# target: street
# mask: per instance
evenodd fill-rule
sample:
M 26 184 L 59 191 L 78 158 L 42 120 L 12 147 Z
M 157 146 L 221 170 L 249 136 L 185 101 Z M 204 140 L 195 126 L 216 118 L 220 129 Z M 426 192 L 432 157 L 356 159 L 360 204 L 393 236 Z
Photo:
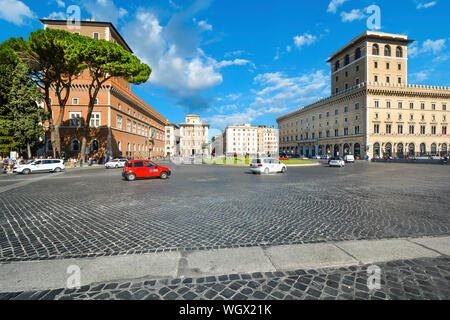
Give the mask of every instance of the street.
M 73 170 L 58 174 L 14 175 L 0 175 L 0 260 L 2 266 L 27 261 L 144 255 L 165 252 L 209 251 L 218 249 L 263 248 L 312 244 L 328 244 L 347 241 L 434 237 L 448 237 L 450 233 L 449 167 L 438 165 L 400 164 L 358 162 L 342 168 L 328 168 L 325 163 L 312 167 L 289 167 L 287 174 L 252 175 L 246 167 L 231 167 L 207 165 L 176 165 L 160 162 L 173 170 L 169 180 L 148 179 L 129 182 L 122 180 L 120 169 L 89 168 Z M 367 276 L 365 264 L 357 263 L 336 268 L 321 267 L 314 270 L 274 270 L 270 272 L 226 274 L 215 277 L 166 277 L 166 281 L 156 278 L 139 281 L 128 279 L 114 279 L 115 285 L 105 292 L 107 284 L 83 287 L 80 292 L 73 289 L 59 290 L 52 298 L 88 298 L 92 297 L 186 299 L 216 299 L 227 289 L 221 298 L 279 299 L 294 298 L 406 299 L 449 298 L 450 259 L 447 254 L 379 263 L 383 273 L 382 290 L 369 294 L 366 289 L 356 290 L 358 281 L 365 285 Z M 30 292 L 26 293 L 4 293 L 0 298 L 29 297 L 55 291 Z M 407 276 L 406 286 L 412 294 L 394 284 Z M 327 283 L 335 277 L 334 284 L 325 293 L 326 285 L 314 287 L 313 283 Z M 294 285 L 307 281 L 301 295 Z M 251 286 L 272 288 L 269 293 Z M 161 290 L 173 282 L 175 286 L 167 291 Z M 215 293 L 206 294 L 211 286 L 216 286 Z M 278 287 L 282 295 L 269 294 Z M 349 290 L 344 288 L 345 278 L 350 282 Z M 195 289 L 200 285 L 206 286 L 203 292 Z M 196 294 L 184 297 L 188 291 Z

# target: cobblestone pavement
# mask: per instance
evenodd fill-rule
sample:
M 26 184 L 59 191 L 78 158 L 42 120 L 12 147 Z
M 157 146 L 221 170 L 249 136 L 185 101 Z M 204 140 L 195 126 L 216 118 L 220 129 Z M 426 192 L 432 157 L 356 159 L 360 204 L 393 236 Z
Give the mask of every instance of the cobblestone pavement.
M 164 280 L 147 280 L 115 282 L 89 285 L 76 289 L 62 289 L 32 292 L 0 293 L 0 300 L 34 300 L 63 299 L 104 300 L 108 299 L 157 300 L 300 300 L 308 299 L 381 300 L 407 300 L 424 299 L 429 300 L 450 299 L 450 256 L 432 259 L 428 258 L 409 260 L 403 260 L 377 264 L 381 271 L 380 289 L 369 290 L 367 285 L 368 275 L 367 271 L 368 265 L 314 270 L 302 270 L 283 272 L 243 274 L 238 274 L 214 277 L 192 278 Z
M 130 183 L 122 180 L 120 170 L 106 170 L 102 168 L 69 172 L 17 187 L 0 194 L 0 262 L 79 257 L 87 257 L 176 250 L 205 250 L 215 248 L 292 244 L 360 239 L 372 239 L 446 235 L 450 235 L 450 200 L 448 196 L 450 167 L 436 165 L 367 163 L 359 162 L 341 169 L 322 166 L 289 169 L 287 175 L 251 175 L 246 168 L 214 166 L 171 166 L 174 175 L 168 180 L 141 180 Z M 12 185 L 17 180 L 36 179 L 37 176 L 24 176 L 0 177 L 0 186 Z

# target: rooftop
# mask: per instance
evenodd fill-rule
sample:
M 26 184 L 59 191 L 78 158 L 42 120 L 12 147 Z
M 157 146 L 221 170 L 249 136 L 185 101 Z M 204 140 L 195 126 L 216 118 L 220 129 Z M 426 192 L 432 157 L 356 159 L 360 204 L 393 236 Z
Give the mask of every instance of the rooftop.
M 361 41 L 369 39 L 383 40 L 387 40 L 399 42 L 403 42 L 407 44 L 414 42 L 414 40 L 408 40 L 408 35 L 403 35 L 387 33 L 382 32 L 370 31 L 366 31 L 352 40 L 343 47 L 331 55 L 327 62 L 331 62 L 334 58 L 350 47 Z

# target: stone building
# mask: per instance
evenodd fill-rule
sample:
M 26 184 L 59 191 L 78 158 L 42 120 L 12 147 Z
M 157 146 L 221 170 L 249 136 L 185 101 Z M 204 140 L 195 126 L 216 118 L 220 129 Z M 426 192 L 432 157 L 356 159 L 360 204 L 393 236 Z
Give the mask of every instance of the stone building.
M 447 108 L 450 97 L 450 87 L 415 85 L 408 83 L 408 45 L 413 42 L 407 36 L 378 32 L 367 31 L 354 39 L 331 56 L 328 61 L 331 66 L 331 96 L 277 118 L 280 135 L 280 150 L 291 155 L 297 154 L 311 156 L 327 153 L 337 155 L 353 154 L 360 158 L 389 155 L 400 157 L 426 155 L 447 155 L 450 141 L 448 130 L 449 112 Z
M 196 115 L 186 115 L 185 122 L 179 124 L 180 130 L 180 156 L 185 157 L 193 156 L 198 155 L 208 155 L 209 153 L 208 145 L 209 139 L 209 129 L 210 125 L 200 122 L 200 116 Z
M 273 156 L 278 154 L 279 150 L 279 139 L 278 130 L 273 127 L 262 126 L 258 126 L 257 133 L 257 151 L 260 156 L 267 156 L 265 155 Z
M 137 158 L 160 157 L 165 154 L 165 131 L 166 119 L 132 92 L 130 83 L 121 78 L 112 78 L 104 84 L 98 95 L 97 102 L 91 120 L 91 127 L 88 140 L 87 156 L 93 158 L 116 157 Z M 89 99 L 88 88 L 90 77 L 88 73 L 84 72 L 74 79 L 69 98 L 63 117 L 63 124 L 61 128 L 62 148 L 63 153 L 66 158 L 79 157 L 82 137 L 82 123 L 86 118 Z M 51 28 L 64 30 L 95 38 L 114 42 L 120 45 L 130 52 L 133 52 L 112 23 L 106 22 L 98 22 L 94 20 L 81 21 L 79 29 L 71 29 L 68 25 L 66 20 L 58 20 L 42 19 L 45 28 Z M 55 119 L 60 115 L 55 94 L 51 91 L 51 101 Z M 46 153 L 52 155 L 52 149 L 49 132 L 46 136 Z
M 223 151 L 225 155 L 230 156 L 236 154 L 239 156 L 243 156 L 248 155 L 253 156 L 257 155 L 258 149 L 257 140 L 258 128 L 250 125 L 251 124 L 242 124 L 244 125 L 227 126 L 223 133 L 223 142 L 224 144 Z
M 179 155 L 180 151 L 180 131 L 179 127 L 175 124 L 170 122 L 168 122 L 165 128 L 165 156 L 172 156 Z

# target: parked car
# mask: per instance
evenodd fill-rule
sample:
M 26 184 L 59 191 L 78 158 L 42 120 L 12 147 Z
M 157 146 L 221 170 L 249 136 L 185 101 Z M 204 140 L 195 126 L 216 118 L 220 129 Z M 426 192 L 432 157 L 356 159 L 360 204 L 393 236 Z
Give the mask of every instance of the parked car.
M 260 159 L 253 159 L 251 164 L 250 165 L 250 170 L 254 173 L 262 174 L 263 173 L 267 174 L 272 173 L 279 173 L 279 172 L 283 173 L 283 174 L 287 172 L 287 166 L 281 162 L 277 159 L 271 158 L 262 158 Z
M 65 169 L 64 160 L 54 159 L 38 159 L 40 160 L 30 161 L 25 164 L 19 165 L 15 165 L 13 168 L 13 173 L 26 174 L 42 172 L 54 172 L 58 173 Z
M 352 155 L 346 155 L 344 158 L 345 162 L 348 163 L 354 163 L 355 161 L 355 157 Z
M 131 160 L 127 161 L 122 173 L 122 175 L 125 179 L 129 181 L 133 181 L 137 178 L 158 177 L 162 179 L 166 179 L 171 176 L 171 171 L 169 168 L 161 166 L 152 161 L 148 160 Z
M 329 162 L 329 166 L 332 167 L 345 167 L 345 161 L 341 158 L 331 158 Z
M 125 165 L 127 161 L 126 159 L 114 159 L 104 164 L 106 169 L 115 168 L 121 168 L 125 167 Z

